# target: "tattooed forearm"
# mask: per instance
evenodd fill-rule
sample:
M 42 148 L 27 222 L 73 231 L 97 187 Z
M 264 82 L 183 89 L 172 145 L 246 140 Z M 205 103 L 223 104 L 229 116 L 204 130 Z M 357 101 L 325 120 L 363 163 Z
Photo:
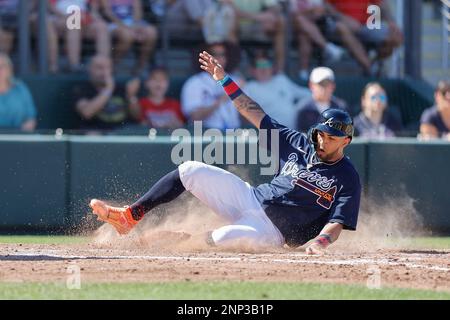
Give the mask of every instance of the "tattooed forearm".
M 258 128 L 262 119 L 264 118 L 265 114 L 264 110 L 260 106 L 260 105 L 243 93 L 233 100 L 234 105 L 241 115 Z
M 241 94 L 239 97 L 234 100 L 234 103 L 238 111 L 262 111 L 261 107 L 254 101 L 244 94 Z

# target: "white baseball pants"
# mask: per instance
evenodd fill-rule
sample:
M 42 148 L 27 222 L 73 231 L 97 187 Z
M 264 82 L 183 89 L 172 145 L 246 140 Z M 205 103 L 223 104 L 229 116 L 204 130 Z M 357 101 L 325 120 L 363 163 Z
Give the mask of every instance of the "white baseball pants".
M 180 179 L 185 189 L 189 191 L 217 214 L 230 223 L 213 231 L 212 232 L 212 239 L 216 245 L 225 245 L 236 243 L 241 240 L 247 241 L 253 244 L 263 246 L 282 246 L 284 243 L 284 239 L 277 227 L 268 218 L 254 194 L 252 186 L 235 175 L 223 169 L 195 161 L 187 161 L 179 166 Z

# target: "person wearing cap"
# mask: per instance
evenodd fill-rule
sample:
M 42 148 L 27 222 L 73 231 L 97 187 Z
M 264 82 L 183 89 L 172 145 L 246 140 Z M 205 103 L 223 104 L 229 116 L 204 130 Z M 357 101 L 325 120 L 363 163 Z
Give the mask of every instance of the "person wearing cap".
M 435 105 L 427 109 L 422 113 L 419 138 L 425 139 L 442 138 L 450 141 L 450 81 L 441 80 L 437 85 L 434 96 L 435 100 Z
M 324 67 L 316 67 L 311 73 L 309 83 L 309 87 L 313 97 L 304 100 L 299 103 L 299 109 L 296 121 L 296 129 L 305 133 L 311 126 L 319 121 L 321 113 L 330 108 L 347 111 L 348 108 L 346 102 L 338 98 L 333 95 L 336 88 L 334 72 L 330 68 Z
M 249 81 L 245 87 L 247 94 L 258 102 L 271 117 L 290 128 L 294 128 L 295 124 L 295 119 L 292 115 L 297 112 L 297 108 L 298 102 L 311 97 L 311 93 L 307 88 L 299 86 L 289 79 L 286 75 L 281 73 L 275 74 L 273 65 L 271 60 L 265 56 L 256 57 L 252 62 L 252 75 L 254 80 Z

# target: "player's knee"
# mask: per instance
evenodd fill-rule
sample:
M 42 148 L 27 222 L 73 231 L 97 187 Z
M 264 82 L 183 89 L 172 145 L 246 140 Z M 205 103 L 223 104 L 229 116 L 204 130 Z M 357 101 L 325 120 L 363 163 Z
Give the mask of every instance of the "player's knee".
M 219 246 L 225 246 L 237 244 L 244 242 L 247 244 L 256 245 L 258 244 L 262 237 L 253 227 L 240 225 L 227 225 L 214 230 L 211 233 L 211 240 L 214 245 Z
M 190 171 L 190 172 L 194 171 L 202 165 L 203 165 L 203 163 L 196 161 L 186 161 L 179 165 L 180 174 L 183 170 L 183 172 Z
M 187 190 L 190 190 L 192 183 L 197 179 L 194 179 L 194 177 L 198 177 L 201 173 L 202 169 L 206 166 L 204 163 L 196 161 L 187 161 L 179 165 L 178 170 L 179 170 L 180 178 L 183 184 Z
M 156 28 L 153 26 L 147 26 L 145 29 L 145 37 L 150 40 L 153 41 L 157 39 L 158 35 L 158 33 L 157 28 Z

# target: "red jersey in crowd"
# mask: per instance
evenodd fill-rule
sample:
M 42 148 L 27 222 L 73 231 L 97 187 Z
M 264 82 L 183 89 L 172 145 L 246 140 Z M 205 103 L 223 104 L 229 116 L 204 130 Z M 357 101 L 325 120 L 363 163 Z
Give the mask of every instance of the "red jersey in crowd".
M 181 106 L 178 100 L 170 98 L 166 98 L 162 103 L 158 104 L 153 103 L 149 98 L 142 98 L 139 102 L 141 109 L 141 120 L 149 125 L 156 127 L 173 127 L 175 123 L 180 122 L 178 123 L 184 124 L 185 120 L 184 116 L 181 110 Z
M 369 16 L 367 12 L 367 7 L 373 4 L 378 6 L 383 0 L 344 0 L 346 1 L 340 0 L 327 0 L 330 4 L 334 6 L 339 12 L 343 14 L 351 17 L 358 21 L 362 24 L 365 24 Z

